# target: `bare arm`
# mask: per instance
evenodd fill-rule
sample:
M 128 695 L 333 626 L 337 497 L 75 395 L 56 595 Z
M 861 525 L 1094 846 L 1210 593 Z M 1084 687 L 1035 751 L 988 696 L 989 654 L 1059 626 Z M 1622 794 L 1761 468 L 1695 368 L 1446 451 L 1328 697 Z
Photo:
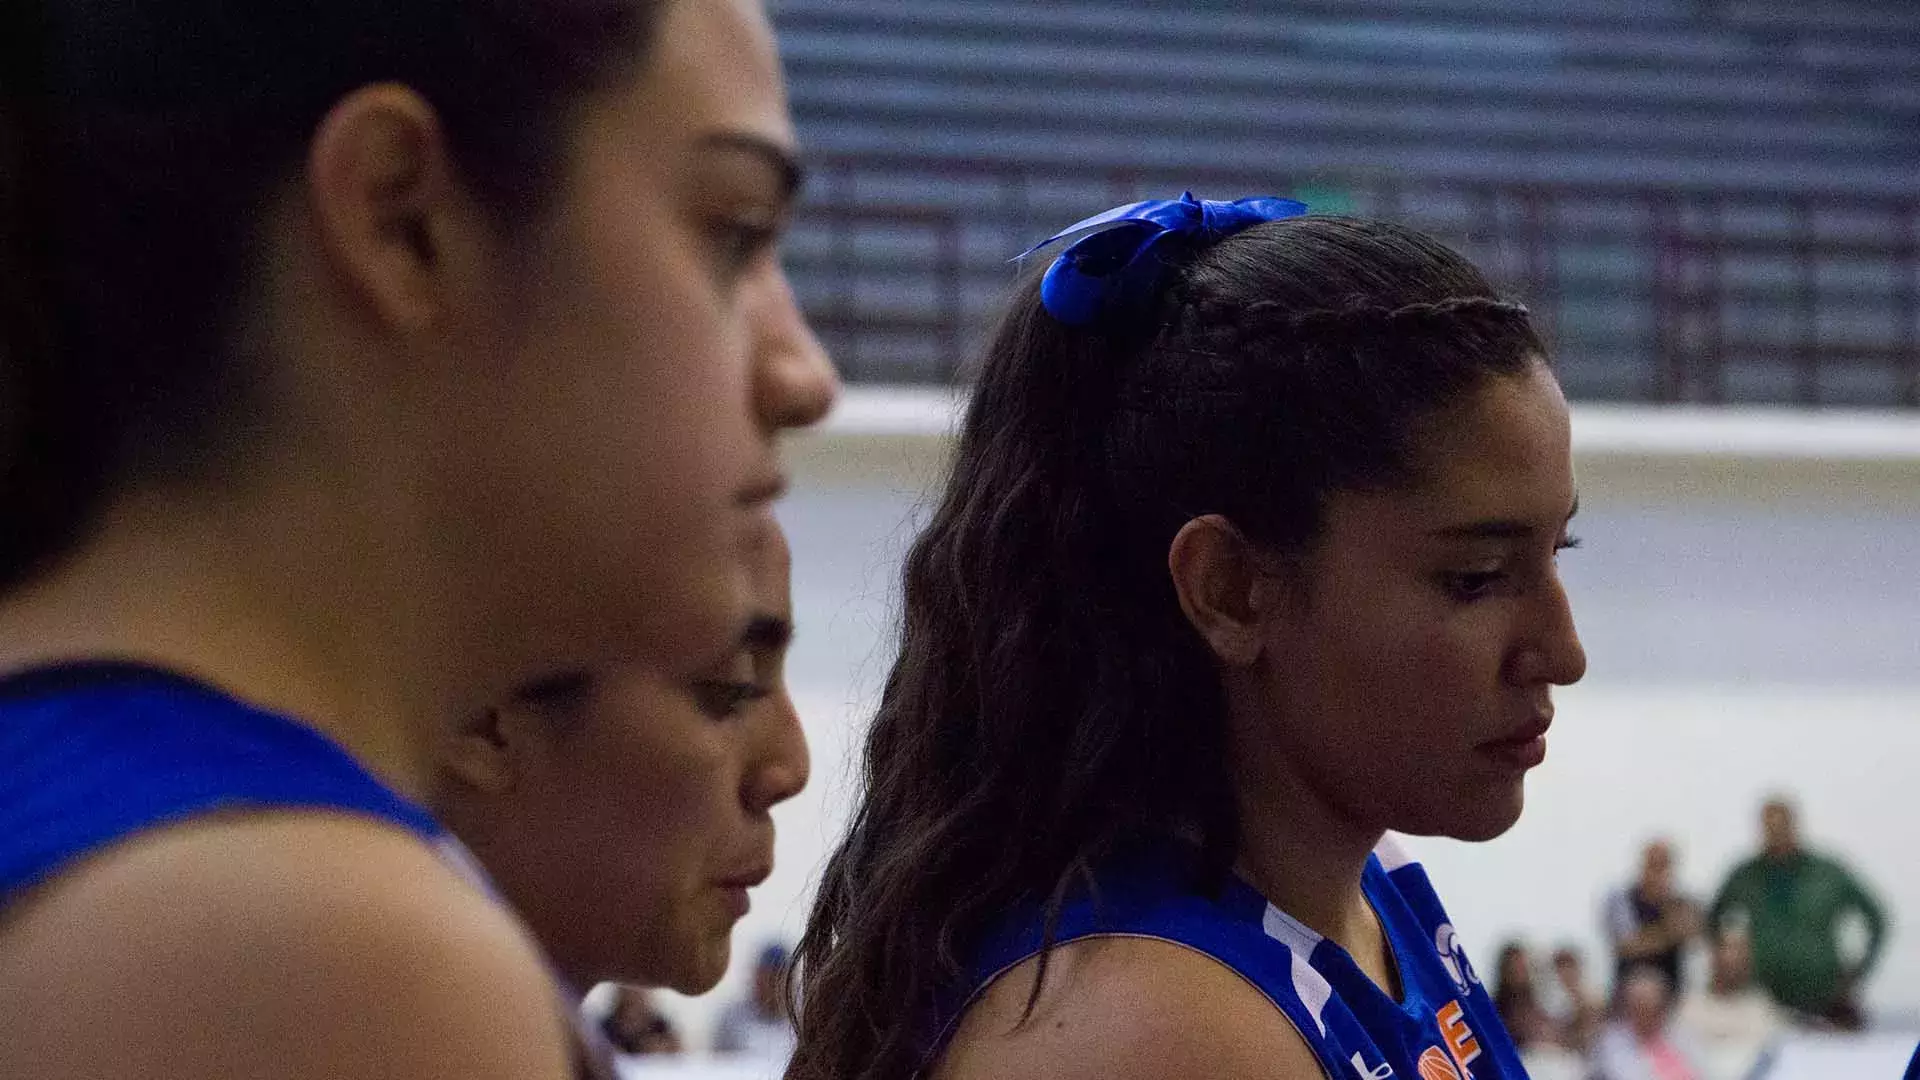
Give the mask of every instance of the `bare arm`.
M 1616 941 L 1616 949 L 1620 956 L 1628 960 L 1642 960 L 1664 953 L 1676 943 L 1660 924 L 1652 924 Z
M 0 933 L 0 1077 L 45 1080 L 214 1080 L 566 1080 L 569 1060 L 562 1021 L 536 954 L 513 921 L 449 872 L 417 840 L 374 823 L 317 815 L 283 815 L 191 824 L 135 840 L 70 873 L 8 914 Z
M 1702 920 L 1697 906 L 1690 900 L 1676 898 L 1667 905 L 1659 921 L 1637 926 L 1625 894 L 1618 894 L 1609 901 L 1607 923 L 1608 932 L 1618 955 L 1630 961 L 1654 957 L 1686 943 L 1700 931 Z
M 1256 988 L 1216 961 L 1178 945 L 1150 939 L 1110 938 L 1080 941 L 1057 950 L 1032 1017 L 1021 1020 L 1032 985 L 1034 962 L 1030 961 L 1001 976 L 968 1011 L 932 1078 L 938 1080 L 1321 1080 L 1327 1075 L 1298 1031 Z

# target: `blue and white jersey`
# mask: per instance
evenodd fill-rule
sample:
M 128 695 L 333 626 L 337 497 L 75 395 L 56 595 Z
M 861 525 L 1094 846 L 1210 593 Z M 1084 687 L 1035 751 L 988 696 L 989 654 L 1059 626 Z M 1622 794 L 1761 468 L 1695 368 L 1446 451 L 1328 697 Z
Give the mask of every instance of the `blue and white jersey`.
M 1061 944 L 1096 936 L 1147 937 L 1179 944 L 1213 958 L 1257 987 L 1298 1030 L 1332 1080 L 1522 1080 L 1527 1075 L 1423 868 L 1390 837 L 1369 857 L 1361 885 L 1390 942 L 1403 996 L 1398 1002 L 1367 977 L 1346 951 L 1272 905 L 1246 882 L 1231 876 L 1217 895 L 1205 895 L 1194 882 L 1192 849 L 1174 842 L 1148 845 L 1110 861 L 1095 874 L 1097 890 L 1069 898 L 1056 925 L 1054 941 Z M 1043 941 L 1044 911 L 1037 904 L 1016 912 L 988 935 L 973 957 L 962 1004 L 944 1016 L 928 1057 L 939 1054 L 969 1002 L 998 976 L 1037 954 Z

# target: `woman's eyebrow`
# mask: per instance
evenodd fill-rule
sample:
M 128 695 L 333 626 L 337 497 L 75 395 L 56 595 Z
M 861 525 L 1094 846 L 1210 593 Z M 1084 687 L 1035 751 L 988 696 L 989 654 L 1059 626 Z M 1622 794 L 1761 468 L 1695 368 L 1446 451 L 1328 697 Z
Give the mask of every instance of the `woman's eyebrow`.
M 744 154 L 758 159 L 777 174 L 781 201 L 791 201 L 803 186 L 806 174 L 792 150 L 768 138 L 742 131 L 721 131 L 711 133 L 700 139 L 699 144 L 703 148 Z
M 1513 518 L 1489 518 L 1444 527 L 1430 531 L 1429 536 L 1446 539 L 1527 539 L 1537 534 L 1539 530 L 1536 523 Z M 1579 500 L 1577 494 L 1561 528 L 1579 513 Z

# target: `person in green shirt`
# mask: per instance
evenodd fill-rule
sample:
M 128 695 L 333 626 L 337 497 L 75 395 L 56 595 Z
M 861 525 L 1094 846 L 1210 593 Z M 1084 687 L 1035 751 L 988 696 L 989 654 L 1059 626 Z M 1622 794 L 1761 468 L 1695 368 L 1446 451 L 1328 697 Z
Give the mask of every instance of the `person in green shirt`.
M 1887 926 L 1882 910 L 1868 890 L 1838 861 L 1807 851 L 1801 846 L 1793 807 L 1785 799 L 1773 798 L 1762 809 L 1763 851 L 1736 867 L 1718 893 L 1708 917 L 1712 927 L 1744 924 L 1749 934 L 1757 980 L 1782 1006 L 1824 1020 L 1844 1030 L 1857 1030 L 1864 1024 L 1856 991 L 1879 957 Z M 1853 960 L 1842 955 L 1839 929 L 1848 915 L 1856 915 L 1865 921 L 1868 937 L 1864 954 Z

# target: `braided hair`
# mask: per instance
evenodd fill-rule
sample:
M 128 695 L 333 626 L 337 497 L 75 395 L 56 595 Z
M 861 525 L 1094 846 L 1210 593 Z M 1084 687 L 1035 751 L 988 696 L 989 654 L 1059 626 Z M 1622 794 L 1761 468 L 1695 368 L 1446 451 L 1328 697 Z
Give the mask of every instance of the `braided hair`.
M 1191 518 L 1220 513 L 1256 543 L 1281 554 L 1303 551 L 1321 531 L 1326 501 L 1334 492 L 1392 489 L 1418 481 L 1422 429 L 1492 379 L 1524 375 L 1544 354 L 1523 307 L 1502 299 L 1470 263 L 1434 240 L 1391 223 L 1303 216 L 1254 226 L 1193 253 L 1148 308 L 1082 330 L 1061 325 L 1042 310 L 1036 281 L 1017 295 L 981 366 L 945 492 L 906 560 L 900 646 L 865 748 L 863 784 L 850 832 L 830 861 L 799 951 L 799 1043 L 789 1080 L 895 1080 L 915 1074 L 936 1050 L 937 1018 L 961 985 L 964 957 L 993 918 L 1017 904 L 1043 902 L 1053 919 L 1065 896 L 1121 845 L 1174 828 L 1200 842 L 1194 872 L 1203 887 L 1223 881 L 1237 852 L 1240 828 L 1228 775 L 1225 697 L 1208 651 L 1182 615 L 1165 564 L 1171 539 Z

